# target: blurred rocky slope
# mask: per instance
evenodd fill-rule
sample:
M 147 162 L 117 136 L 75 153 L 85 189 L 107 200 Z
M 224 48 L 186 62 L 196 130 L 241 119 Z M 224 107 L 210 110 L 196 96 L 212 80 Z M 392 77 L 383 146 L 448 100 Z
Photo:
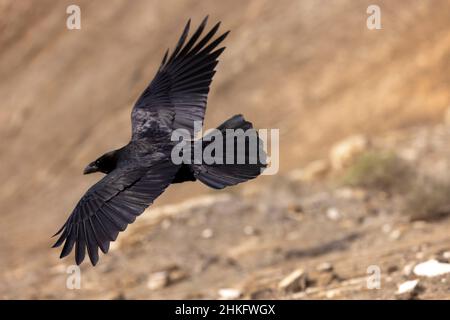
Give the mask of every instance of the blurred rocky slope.
M 82 30 L 70 31 L 65 28 L 66 8 L 72 1 L 22 1 L 2 0 L 0 4 L 0 112 L 1 170 L 0 202 L 1 206 L 0 266 L 23 265 L 35 260 L 39 269 L 41 261 L 56 263 L 56 253 L 48 254 L 49 236 L 59 227 L 82 194 L 99 176 L 85 177 L 80 174 L 84 165 L 105 151 L 126 143 L 130 133 L 129 114 L 133 102 L 152 77 L 165 49 L 173 46 L 186 20 L 191 16 L 196 24 L 208 13 L 211 21 L 222 20 L 224 29 L 232 30 L 211 91 L 206 125 L 211 128 L 234 113 L 242 113 L 260 128 L 281 128 L 281 170 L 285 173 L 315 159 L 323 158 L 333 143 L 355 132 L 370 136 L 388 130 L 436 121 L 450 102 L 449 83 L 450 22 L 448 1 L 378 2 L 382 9 L 382 31 L 369 31 L 366 27 L 366 9 L 371 1 L 269 1 L 263 0 L 243 1 L 78 1 L 82 11 Z M 170 188 L 156 204 L 176 203 L 198 193 L 217 194 L 198 184 Z M 251 182 L 254 187 L 279 179 L 268 177 Z
M 47 258 L 48 253 L 20 266 L 6 270 L 0 292 L 2 298 L 95 299 L 190 299 L 194 298 L 223 299 L 437 299 L 450 299 L 450 209 L 448 205 L 450 154 L 450 125 L 421 126 L 382 135 L 361 146 L 362 135 L 343 140 L 331 149 L 328 157 L 279 176 L 266 185 L 248 184 L 238 190 L 194 197 L 180 202 L 149 209 L 114 242 L 108 255 L 103 256 L 95 268 L 86 263 L 81 266 L 81 290 L 66 288 L 73 256 L 61 261 Z M 374 270 L 380 272 L 380 281 L 377 286 L 371 276 Z M 411 205 L 412 195 L 428 205 Z M 417 182 L 423 191 L 431 187 L 431 192 L 417 193 L 414 186 Z

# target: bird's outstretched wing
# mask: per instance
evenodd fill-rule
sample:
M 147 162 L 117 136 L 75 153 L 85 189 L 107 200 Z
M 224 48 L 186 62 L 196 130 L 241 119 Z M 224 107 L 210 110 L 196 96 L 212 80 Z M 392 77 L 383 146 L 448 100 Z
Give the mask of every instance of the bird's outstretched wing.
M 127 167 L 115 170 L 91 187 L 81 199 L 66 222 L 56 235 L 61 234 L 59 238 L 53 247 L 58 247 L 64 243 L 60 258 L 69 255 L 75 244 L 75 260 L 78 265 L 84 260 L 86 249 L 92 264 L 95 265 L 99 260 L 98 247 L 104 253 L 108 252 L 110 242 L 115 241 L 120 231 L 124 231 L 128 224 L 132 223 L 165 189 L 172 181 L 178 168 L 168 159 L 164 159 L 149 167 Z
M 201 37 L 206 25 L 207 16 L 187 42 L 190 24 L 189 20 L 172 54 L 167 51 L 163 59 L 160 67 L 155 77 L 139 98 L 132 111 L 132 139 L 138 139 L 147 134 L 151 134 L 152 128 L 151 122 L 156 118 L 164 126 L 174 129 L 184 128 L 194 135 L 194 121 L 203 121 L 207 102 L 207 97 L 219 56 L 226 47 L 216 48 L 226 37 L 229 31 L 211 41 L 219 28 L 220 22 L 215 25 L 207 34 Z

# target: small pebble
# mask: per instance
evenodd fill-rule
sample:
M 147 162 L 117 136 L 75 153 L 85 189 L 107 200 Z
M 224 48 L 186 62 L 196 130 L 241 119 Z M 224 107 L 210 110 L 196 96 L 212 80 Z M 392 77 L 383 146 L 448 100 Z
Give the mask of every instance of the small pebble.
M 286 291 L 284 292 L 292 293 L 302 291 L 306 289 L 307 285 L 307 276 L 305 272 L 301 269 L 297 269 L 280 281 L 279 286 L 278 284 L 279 289 Z
M 209 239 L 213 237 L 213 230 L 208 228 L 209 229 L 204 229 L 202 232 L 201 236 L 205 239 Z
M 219 289 L 218 293 L 221 298 L 224 299 L 236 299 L 240 298 L 242 293 L 241 292 L 240 290 L 231 288 L 222 288 L 224 289 Z
M 324 263 L 319 264 L 316 269 L 318 270 L 316 271 L 323 272 L 329 272 L 333 270 L 333 267 L 331 263 L 327 262 L 322 262 Z
M 397 295 L 401 295 L 407 293 L 411 293 L 415 291 L 419 283 L 419 279 L 415 279 L 415 280 L 406 281 L 398 286 L 398 289 L 396 293 Z
M 244 234 L 248 236 L 251 236 L 256 234 L 256 231 L 254 227 L 250 226 L 245 226 L 244 229 Z
M 396 229 L 392 231 L 389 235 L 389 236 L 392 240 L 396 240 L 400 239 L 401 235 L 401 231 L 398 229 Z
M 147 288 L 151 290 L 155 290 L 163 288 L 167 286 L 169 282 L 169 276 L 167 272 L 165 271 L 160 271 L 162 272 L 157 272 L 150 275 L 147 281 Z
M 335 208 L 329 208 L 326 213 L 327 217 L 331 220 L 335 221 L 339 219 L 341 216 L 340 212 Z
M 414 267 L 413 272 L 418 276 L 434 277 L 450 273 L 450 264 L 446 263 L 442 263 L 434 259 L 433 259 L 428 260 L 428 261 L 420 263 Z

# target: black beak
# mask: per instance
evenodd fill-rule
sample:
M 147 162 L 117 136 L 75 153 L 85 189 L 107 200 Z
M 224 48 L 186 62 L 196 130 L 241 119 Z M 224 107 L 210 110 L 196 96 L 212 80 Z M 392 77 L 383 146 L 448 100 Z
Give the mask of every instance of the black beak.
M 98 167 L 97 166 L 93 164 L 90 164 L 84 169 L 83 174 L 88 174 L 93 173 L 98 171 Z

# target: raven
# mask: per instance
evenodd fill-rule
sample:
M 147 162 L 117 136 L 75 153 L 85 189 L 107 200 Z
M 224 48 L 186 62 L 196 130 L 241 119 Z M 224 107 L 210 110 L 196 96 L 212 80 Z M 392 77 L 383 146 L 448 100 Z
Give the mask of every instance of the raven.
M 213 39 L 220 26 L 220 21 L 205 35 L 201 37 L 207 23 L 207 16 L 188 40 L 190 24 L 189 20 L 174 50 L 169 57 L 168 49 L 154 78 L 135 103 L 131 114 L 132 130 L 131 142 L 121 148 L 104 154 L 85 168 L 84 174 L 99 172 L 107 174 L 90 188 L 80 200 L 66 222 L 54 236 L 60 235 L 53 247 L 63 246 L 60 258 L 67 256 L 75 248 L 75 260 L 78 266 L 85 259 L 86 250 L 91 262 L 95 267 L 99 259 L 98 248 L 104 253 L 108 253 L 110 242 L 116 240 L 119 232 L 123 231 L 171 184 L 199 180 L 212 188 L 219 189 L 252 179 L 259 175 L 266 166 L 262 159 L 253 164 L 203 164 L 176 164 L 170 159 L 175 142 L 171 140 L 171 133 L 177 129 L 184 129 L 194 136 L 194 121 L 203 121 L 207 102 L 207 96 L 219 57 L 226 47 L 216 49 L 227 36 L 229 31 Z M 254 130 L 252 124 L 244 119 L 242 115 L 235 115 L 217 128 L 221 132 L 231 129 Z M 204 148 L 210 143 L 202 141 L 202 147 Z M 250 156 L 246 150 L 245 157 L 247 161 Z

